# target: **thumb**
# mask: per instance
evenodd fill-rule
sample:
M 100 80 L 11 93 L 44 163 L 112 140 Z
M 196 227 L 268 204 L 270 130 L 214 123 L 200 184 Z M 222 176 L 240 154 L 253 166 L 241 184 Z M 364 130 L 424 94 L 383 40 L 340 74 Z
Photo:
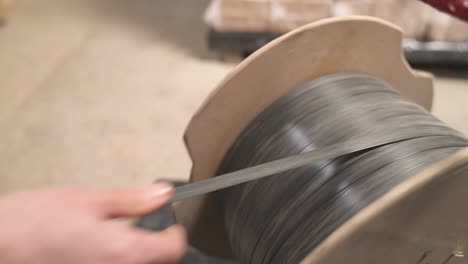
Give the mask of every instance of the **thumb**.
M 173 187 L 169 183 L 159 182 L 150 186 L 125 190 L 118 190 L 106 191 L 101 194 L 99 200 L 99 209 L 103 216 L 107 218 L 141 216 L 149 213 L 161 207 L 169 200 L 173 193 Z

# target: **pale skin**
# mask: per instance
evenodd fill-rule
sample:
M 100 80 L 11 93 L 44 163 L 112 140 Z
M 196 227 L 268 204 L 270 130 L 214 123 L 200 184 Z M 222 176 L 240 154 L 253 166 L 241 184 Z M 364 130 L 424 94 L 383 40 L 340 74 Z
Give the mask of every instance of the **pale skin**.
M 26 263 L 43 264 L 143 264 L 176 263 L 185 254 L 186 240 L 185 232 L 181 226 L 173 226 L 161 232 L 150 232 L 132 227 L 127 223 L 111 220 L 118 217 L 132 217 L 144 215 L 163 206 L 171 196 L 173 192 L 172 186 L 166 183 L 159 183 L 151 186 L 125 190 L 114 190 L 106 191 L 81 188 L 59 188 L 19 192 L 6 195 L 0 198 L 0 264 L 22 264 Z

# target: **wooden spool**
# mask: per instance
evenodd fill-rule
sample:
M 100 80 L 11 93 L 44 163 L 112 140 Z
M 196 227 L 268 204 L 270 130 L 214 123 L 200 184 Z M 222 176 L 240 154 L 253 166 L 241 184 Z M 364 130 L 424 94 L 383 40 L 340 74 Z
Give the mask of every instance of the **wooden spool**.
M 246 59 L 224 79 L 194 115 L 187 128 L 184 139 L 193 163 L 190 181 L 197 181 L 213 176 L 224 155 L 236 138 L 255 116 L 277 99 L 301 83 L 328 74 L 342 72 L 367 73 L 383 80 L 420 105 L 430 110 L 433 96 L 432 75 L 413 70 L 408 66 L 401 52 L 402 32 L 394 26 L 382 20 L 368 17 L 348 17 L 322 20 L 297 29 L 271 42 Z M 468 177 L 450 172 L 468 160 L 468 150 L 460 152 L 448 159 L 438 163 L 396 187 L 345 223 L 331 235 L 305 259 L 303 263 L 414 263 L 427 263 L 442 263 L 450 256 L 452 263 L 460 259 L 468 234 L 468 227 L 463 223 L 468 213 L 458 210 L 460 204 L 468 198 L 468 193 L 462 188 L 468 185 Z M 219 256 L 231 256 L 223 225 L 222 215 L 213 204 L 211 194 L 174 204 L 177 221 L 188 229 L 190 244 L 210 255 Z

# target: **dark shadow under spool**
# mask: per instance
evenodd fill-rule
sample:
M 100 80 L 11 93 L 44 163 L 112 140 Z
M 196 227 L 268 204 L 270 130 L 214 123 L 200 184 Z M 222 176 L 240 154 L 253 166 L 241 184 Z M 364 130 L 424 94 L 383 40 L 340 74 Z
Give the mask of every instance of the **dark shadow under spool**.
M 436 161 L 441 160 L 464 147 L 468 146 L 468 142 L 462 134 L 448 127 L 418 105 L 405 98 L 382 81 L 368 75 L 348 73 L 341 73 L 326 76 L 307 82 L 276 101 L 254 119 L 234 142 L 219 167 L 217 175 L 223 174 L 354 138 L 384 138 L 397 134 L 407 138 L 402 141 L 320 162 L 263 179 L 239 185 L 216 193 L 216 197 L 224 214 L 226 230 L 233 252 L 242 263 L 298 263 L 328 236 L 348 219 L 392 188 Z

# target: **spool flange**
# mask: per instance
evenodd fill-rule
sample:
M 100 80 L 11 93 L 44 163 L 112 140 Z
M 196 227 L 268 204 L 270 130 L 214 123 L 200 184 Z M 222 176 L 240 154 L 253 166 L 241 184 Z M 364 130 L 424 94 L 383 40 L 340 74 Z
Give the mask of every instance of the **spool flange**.
M 365 73 L 383 80 L 429 111 L 431 107 L 433 92 L 432 75 L 423 72 L 412 70 L 405 61 L 401 51 L 402 33 L 398 28 L 382 20 L 369 17 L 347 17 L 322 20 L 297 29 L 269 43 L 246 59 L 229 74 L 212 93 L 192 118 L 186 130 L 184 139 L 193 163 L 190 181 L 197 181 L 213 176 L 224 155 L 243 129 L 266 107 L 301 83 L 324 75 L 341 72 Z M 438 222 L 437 213 L 445 213 L 445 209 L 450 208 L 448 201 L 468 194 L 450 192 L 452 185 L 466 180 L 462 177 L 450 177 L 454 165 L 468 159 L 468 150 L 435 165 L 393 189 L 352 218 L 338 229 L 305 259 L 304 263 L 344 263 L 363 263 L 377 259 L 381 263 L 396 263 L 384 261 L 387 254 L 400 254 L 405 261 L 420 253 L 435 256 L 424 249 L 441 243 L 445 245 L 442 255 L 447 255 L 448 249 L 455 250 L 453 239 L 463 241 L 456 233 L 461 230 L 460 223 L 451 222 L 452 230 L 434 227 L 441 232 L 431 235 L 431 243 L 409 245 L 404 243 L 412 234 L 425 238 L 424 228 L 433 227 L 429 224 L 422 229 L 401 226 L 402 221 L 412 214 L 415 219 L 431 219 L 432 223 Z M 229 256 L 230 252 L 224 230 L 222 216 L 213 204 L 211 194 L 175 204 L 176 219 L 188 229 L 190 242 L 205 253 L 217 256 Z M 437 209 L 424 211 L 418 210 L 420 201 L 414 198 L 422 196 L 429 200 L 446 195 L 447 201 L 437 203 Z M 376 236 L 380 231 L 402 235 L 387 241 Z M 444 181 L 444 187 L 434 188 L 434 182 Z M 447 240 L 440 237 L 451 232 L 452 236 Z

